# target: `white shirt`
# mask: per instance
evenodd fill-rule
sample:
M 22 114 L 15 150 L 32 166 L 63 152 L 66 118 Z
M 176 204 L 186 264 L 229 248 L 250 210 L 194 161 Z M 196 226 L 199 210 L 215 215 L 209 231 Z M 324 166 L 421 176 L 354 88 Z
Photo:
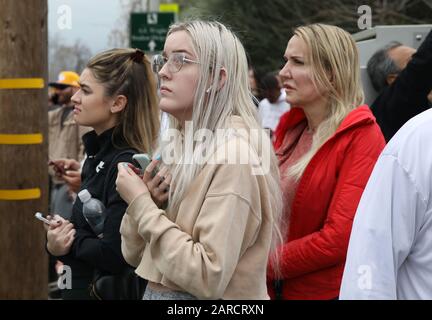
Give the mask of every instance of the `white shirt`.
M 290 105 L 286 101 L 286 94 L 285 89 L 281 90 L 281 94 L 276 102 L 272 104 L 267 98 L 263 99 L 259 104 L 258 108 L 259 110 L 259 115 L 261 120 L 261 124 L 263 128 L 269 128 L 274 131 L 278 125 L 280 117 L 286 112 L 290 109 Z
M 340 299 L 432 299 L 432 206 L 431 202 L 432 180 L 432 110 L 428 110 L 412 119 L 400 129 L 386 147 L 378 160 L 362 196 L 354 221 L 340 294 Z

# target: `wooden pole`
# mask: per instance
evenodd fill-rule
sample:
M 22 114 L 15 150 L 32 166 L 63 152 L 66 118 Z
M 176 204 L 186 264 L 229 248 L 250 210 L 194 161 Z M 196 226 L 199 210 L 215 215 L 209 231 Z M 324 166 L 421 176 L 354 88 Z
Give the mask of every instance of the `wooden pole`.
M 28 0 L 24 1 L 0 0 L 0 210 L 0 299 L 48 299 L 48 274 L 47 267 L 48 259 L 45 250 L 45 234 L 42 223 L 34 218 L 35 211 L 47 212 L 48 204 L 47 143 L 47 0 Z

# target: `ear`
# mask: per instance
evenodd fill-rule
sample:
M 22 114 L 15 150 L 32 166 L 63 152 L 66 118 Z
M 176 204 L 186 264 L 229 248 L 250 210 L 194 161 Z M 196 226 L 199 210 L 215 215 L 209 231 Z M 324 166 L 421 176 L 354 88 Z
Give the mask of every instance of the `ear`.
M 227 72 L 225 68 L 223 66 L 220 71 L 220 78 L 217 90 L 218 90 L 222 89 L 225 84 L 227 77 Z
M 386 81 L 388 85 L 390 85 L 394 82 L 397 77 L 397 74 L 390 74 L 386 77 Z
M 126 107 L 127 103 L 127 97 L 123 95 L 118 95 L 114 100 L 112 105 L 110 109 L 111 113 L 118 113 L 120 112 Z

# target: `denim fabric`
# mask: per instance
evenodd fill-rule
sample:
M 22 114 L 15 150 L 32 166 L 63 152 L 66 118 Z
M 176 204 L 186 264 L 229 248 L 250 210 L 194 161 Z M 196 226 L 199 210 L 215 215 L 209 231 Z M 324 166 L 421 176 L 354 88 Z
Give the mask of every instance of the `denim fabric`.
M 194 296 L 186 292 L 174 291 L 157 291 L 153 290 L 147 286 L 143 298 L 143 300 L 196 300 L 198 299 Z

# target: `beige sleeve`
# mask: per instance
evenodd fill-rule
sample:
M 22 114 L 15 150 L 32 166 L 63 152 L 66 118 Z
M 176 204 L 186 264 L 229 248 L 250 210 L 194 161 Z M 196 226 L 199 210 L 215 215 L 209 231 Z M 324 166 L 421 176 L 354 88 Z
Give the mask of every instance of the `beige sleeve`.
M 231 193 L 207 196 L 202 206 L 193 230 L 194 240 L 190 234 L 184 232 L 173 222 L 165 216 L 165 212 L 156 206 L 147 192 L 134 200 L 129 207 L 126 214 L 138 222 L 138 232 L 148 245 L 156 268 L 168 279 L 184 290 L 201 299 L 218 299 L 222 297 L 236 268 L 242 253 L 242 247 L 247 247 L 253 240 L 261 222 L 252 212 L 248 201 L 236 194 Z M 252 234 L 248 235 L 247 230 L 252 230 Z
M 120 228 L 121 238 L 121 248 L 123 256 L 126 262 L 132 266 L 137 267 L 141 260 L 145 246 L 145 242 L 142 237 L 138 233 L 138 227 L 137 223 L 126 214 L 123 217 Z

